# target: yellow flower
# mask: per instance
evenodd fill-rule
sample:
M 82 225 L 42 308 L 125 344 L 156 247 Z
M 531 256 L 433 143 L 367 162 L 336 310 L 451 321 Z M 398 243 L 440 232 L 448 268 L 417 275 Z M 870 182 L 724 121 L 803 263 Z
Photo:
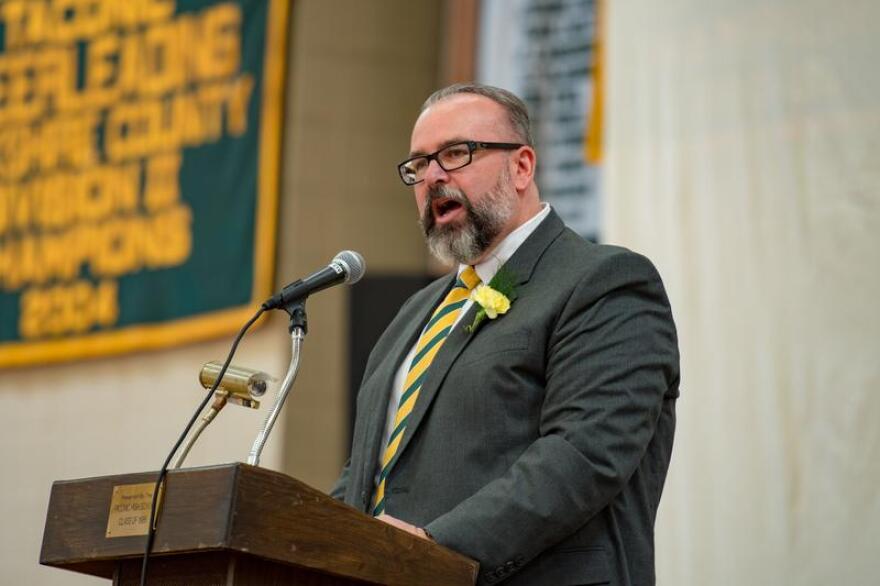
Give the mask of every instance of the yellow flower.
M 483 308 L 487 317 L 494 319 L 499 315 L 505 314 L 510 309 L 510 301 L 507 296 L 487 285 L 480 284 L 471 294 L 471 298 Z

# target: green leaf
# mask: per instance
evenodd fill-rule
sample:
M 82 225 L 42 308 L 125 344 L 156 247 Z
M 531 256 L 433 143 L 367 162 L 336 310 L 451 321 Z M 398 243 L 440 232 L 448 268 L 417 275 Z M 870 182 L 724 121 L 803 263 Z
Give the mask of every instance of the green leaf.
M 517 279 L 515 274 L 504 266 L 502 266 L 491 280 L 488 286 L 503 294 L 512 302 L 516 297 L 516 287 Z

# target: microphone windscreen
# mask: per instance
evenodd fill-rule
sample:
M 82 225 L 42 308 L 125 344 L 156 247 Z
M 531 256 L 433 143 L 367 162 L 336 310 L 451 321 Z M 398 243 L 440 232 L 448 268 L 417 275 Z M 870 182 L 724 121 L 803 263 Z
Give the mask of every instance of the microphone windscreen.
M 345 250 L 340 252 L 334 257 L 333 262 L 337 262 L 345 266 L 346 272 L 346 277 L 345 282 L 349 284 L 353 284 L 357 282 L 364 276 L 366 269 L 365 261 L 362 255 L 357 252 L 349 250 Z

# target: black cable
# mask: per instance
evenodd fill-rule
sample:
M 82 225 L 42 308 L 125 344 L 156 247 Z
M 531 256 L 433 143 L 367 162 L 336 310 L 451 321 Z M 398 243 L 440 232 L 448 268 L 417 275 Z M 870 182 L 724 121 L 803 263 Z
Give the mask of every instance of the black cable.
M 160 488 L 165 480 L 170 462 L 201 413 L 208 403 L 222 380 L 229 365 L 244 334 L 263 313 L 266 309 L 264 304 L 256 313 L 240 330 L 233 341 L 230 351 L 214 383 L 200 404 L 168 455 L 160 470 L 153 492 L 146 545 L 143 558 L 140 581 L 140 586 L 145 586 L 146 580 L 149 556 L 152 548 L 155 536 L 154 524 L 157 511 L 158 496 L 160 492 Z

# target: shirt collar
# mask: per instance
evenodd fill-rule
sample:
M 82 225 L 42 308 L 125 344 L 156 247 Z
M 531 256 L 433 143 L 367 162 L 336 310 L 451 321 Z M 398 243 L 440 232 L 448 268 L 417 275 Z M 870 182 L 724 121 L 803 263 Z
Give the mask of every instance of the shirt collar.
M 484 261 L 474 266 L 476 272 L 483 284 L 488 284 L 500 268 L 515 252 L 549 214 L 551 209 L 548 203 L 542 201 L 540 211 L 513 231 L 499 243 Z M 468 265 L 460 264 L 457 271 L 458 276 Z

